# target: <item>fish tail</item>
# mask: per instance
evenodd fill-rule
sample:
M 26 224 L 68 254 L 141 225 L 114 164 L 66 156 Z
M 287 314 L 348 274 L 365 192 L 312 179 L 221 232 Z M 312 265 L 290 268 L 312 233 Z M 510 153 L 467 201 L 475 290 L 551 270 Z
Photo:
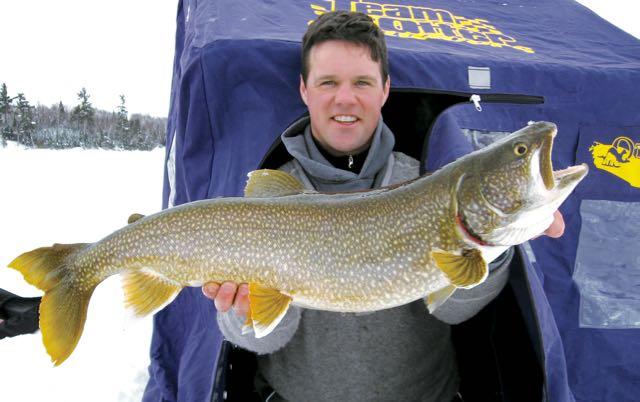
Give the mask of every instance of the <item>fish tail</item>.
M 68 358 L 75 348 L 83 330 L 90 298 L 95 288 L 102 280 L 85 281 L 72 275 L 72 267 L 76 254 L 90 244 L 83 243 L 79 244 L 55 244 L 51 247 L 40 248 L 24 253 L 10 263 L 9 267 L 18 270 L 24 277 L 27 282 L 37 287 L 45 292 L 40 305 L 40 326 L 45 347 L 56 367 Z

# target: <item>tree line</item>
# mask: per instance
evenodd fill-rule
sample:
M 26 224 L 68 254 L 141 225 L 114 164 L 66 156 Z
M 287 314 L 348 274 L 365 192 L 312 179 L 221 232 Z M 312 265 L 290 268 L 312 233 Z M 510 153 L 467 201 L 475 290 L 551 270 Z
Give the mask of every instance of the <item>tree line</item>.
M 72 107 L 65 106 L 61 102 L 50 107 L 41 105 L 33 106 L 22 93 L 10 97 L 6 84 L 0 85 L 0 145 L 5 146 L 7 141 L 15 141 L 28 147 L 60 149 L 77 147 L 131 150 L 150 150 L 158 146 L 164 146 L 167 119 L 138 114 L 129 115 L 124 95 L 120 95 L 120 103 L 113 112 L 96 109 L 90 102 L 90 96 L 84 87 L 78 93 L 78 104 Z

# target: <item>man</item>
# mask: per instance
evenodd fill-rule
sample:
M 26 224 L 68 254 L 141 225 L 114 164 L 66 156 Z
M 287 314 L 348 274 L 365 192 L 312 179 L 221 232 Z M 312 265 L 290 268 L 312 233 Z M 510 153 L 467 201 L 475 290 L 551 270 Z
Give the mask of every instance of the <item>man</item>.
M 508 273 L 506 269 L 512 254 L 511 250 L 490 264 L 490 275 L 484 283 L 471 290 L 459 290 L 431 316 L 421 300 L 404 306 L 367 314 L 344 314 L 291 307 L 275 331 L 257 340 L 252 333 L 243 335 L 241 329 L 249 309 L 247 285 L 227 282 L 222 284 L 210 283 L 203 287 L 204 294 L 215 301 L 220 329 L 228 340 L 259 355 L 256 383 L 262 396 L 270 401 L 361 401 L 377 400 L 446 401 L 457 400 L 458 379 L 449 325 L 466 320 L 475 314 L 498 294 L 507 281 Z M 280 168 L 300 179 L 307 188 L 331 192 L 369 189 L 415 178 L 419 170 L 419 162 L 405 155 L 393 152 L 394 136 L 381 120 L 381 109 L 388 97 L 390 86 L 386 47 L 382 33 L 366 14 L 334 12 L 322 15 L 310 26 L 303 39 L 300 93 L 310 115 L 295 123 L 282 134 L 282 141 L 293 159 Z M 561 216 L 556 214 L 557 219 L 546 234 L 561 236 L 563 225 Z

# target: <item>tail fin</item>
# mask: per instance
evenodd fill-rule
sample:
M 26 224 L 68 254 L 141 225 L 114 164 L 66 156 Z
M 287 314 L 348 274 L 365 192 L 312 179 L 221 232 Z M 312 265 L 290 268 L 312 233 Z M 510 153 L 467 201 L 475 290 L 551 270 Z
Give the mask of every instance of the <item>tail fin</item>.
M 99 281 L 92 283 L 81 280 L 89 278 L 75 278 L 71 274 L 71 267 L 76 253 L 89 245 L 81 242 L 80 244 L 55 244 L 51 247 L 39 248 L 23 254 L 18 257 L 10 263 L 9 267 L 18 270 L 24 277 L 27 282 L 45 291 L 40 307 L 40 328 L 42 332 L 44 345 L 53 362 L 57 366 L 67 359 L 75 348 L 82 333 L 85 321 L 90 298 Z

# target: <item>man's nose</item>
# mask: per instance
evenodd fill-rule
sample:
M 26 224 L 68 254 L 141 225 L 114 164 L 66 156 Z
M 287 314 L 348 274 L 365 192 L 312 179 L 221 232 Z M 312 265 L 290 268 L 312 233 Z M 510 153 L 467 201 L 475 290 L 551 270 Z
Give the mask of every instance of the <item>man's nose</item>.
M 337 91 L 335 95 L 335 100 L 336 104 L 350 104 L 355 102 L 356 98 L 353 89 L 350 84 L 345 83 L 338 86 Z

